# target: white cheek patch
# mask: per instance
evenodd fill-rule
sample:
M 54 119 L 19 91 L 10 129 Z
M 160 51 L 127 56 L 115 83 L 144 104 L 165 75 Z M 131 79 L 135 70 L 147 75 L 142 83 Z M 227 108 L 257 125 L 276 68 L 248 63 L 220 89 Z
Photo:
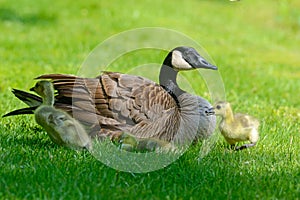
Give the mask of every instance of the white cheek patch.
M 172 53 L 172 65 L 175 69 L 180 70 L 186 70 L 193 69 L 193 67 L 182 58 L 182 53 L 176 50 L 175 49 Z

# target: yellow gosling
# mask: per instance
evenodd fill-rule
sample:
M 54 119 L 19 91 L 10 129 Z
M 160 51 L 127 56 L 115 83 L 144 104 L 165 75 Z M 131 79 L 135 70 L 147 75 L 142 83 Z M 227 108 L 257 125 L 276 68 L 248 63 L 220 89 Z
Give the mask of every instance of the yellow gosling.
M 246 141 L 250 141 L 250 144 L 243 144 L 245 145 L 235 147 L 235 150 L 241 150 L 250 147 L 255 146 L 259 138 L 259 134 L 258 129 L 259 125 L 259 121 L 255 118 L 251 116 L 244 114 L 239 113 L 233 114 L 233 112 L 230 103 L 222 101 L 216 103 L 214 107 L 216 115 L 221 116 L 222 119 L 219 125 L 219 128 L 221 132 L 225 139 L 232 147 L 236 145 L 237 142 Z
M 128 133 L 122 133 L 117 137 L 113 138 L 114 143 L 118 145 L 119 145 L 120 149 L 128 151 L 139 151 L 137 152 L 145 151 L 147 152 L 165 150 L 171 150 L 175 149 L 171 144 L 171 143 L 158 139 L 154 138 L 138 138 Z
M 42 97 L 43 101 L 42 105 L 41 105 L 34 111 L 35 117 L 36 122 L 44 128 L 51 139 L 55 143 L 60 145 L 69 147 L 74 149 L 83 148 L 91 148 L 91 140 L 90 138 L 80 123 L 65 112 L 61 110 L 54 108 L 53 103 L 54 105 L 54 89 L 52 83 L 48 81 L 38 81 L 34 87 L 30 89 L 30 90 L 35 92 Z

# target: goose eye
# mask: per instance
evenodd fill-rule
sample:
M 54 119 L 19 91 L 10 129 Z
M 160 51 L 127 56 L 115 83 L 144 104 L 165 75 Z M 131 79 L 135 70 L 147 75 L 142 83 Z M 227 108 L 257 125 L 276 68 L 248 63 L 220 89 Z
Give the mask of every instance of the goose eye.
M 219 105 L 216 106 L 217 109 L 221 109 L 221 106 Z

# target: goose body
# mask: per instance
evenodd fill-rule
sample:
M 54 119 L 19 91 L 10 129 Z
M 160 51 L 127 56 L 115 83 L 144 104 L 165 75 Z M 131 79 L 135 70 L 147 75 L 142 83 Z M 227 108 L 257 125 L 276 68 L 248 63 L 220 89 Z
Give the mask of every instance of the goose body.
M 76 149 L 85 147 L 90 148 L 91 142 L 90 138 L 80 123 L 65 112 L 61 110 L 57 109 L 53 107 L 54 99 L 54 90 L 51 82 L 45 81 L 39 81 L 31 90 L 35 92 L 43 97 L 43 103 L 34 111 L 35 117 L 36 122 L 44 128 L 51 139 L 54 143 Z
M 241 146 L 234 148 L 237 150 L 241 150 L 250 147 L 254 146 L 257 142 L 259 138 L 259 134 L 258 130 L 259 126 L 259 121 L 255 118 L 249 115 L 239 113 L 233 114 L 232 109 L 229 103 L 227 102 L 217 102 L 214 107 L 216 115 L 218 115 L 222 117 L 222 119 L 219 125 L 219 128 L 226 141 L 231 145 L 234 146 L 237 142 L 246 141 L 250 141 L 250 144 L 245 144 Z
M 114 72 L 103 72 L 103 74 L 95 78 L 83 78 L 71 75 L 55 74 L 42 75 L 36 79 L 51 80 L 57 93 L 54 106 L 71 114 L 87 128 L 89 133 L 92 137 L 96 136 L 101 137 L 112 137 L 127 132 L 138 138 L 154 138 L 164 141 L 182 144 L 193 140 L 210 136 L 214 130 L 216 121 L 211 104 L 206 100 L 198 96 L 190 94 L 180 89 L 176 82 L 177 72 L 184 70 L 190 70 L 200 68 L 204 68 L 216 70 L 217 68 L 209 63 L 197 53 L 195 49 L 188 47 L 178 47 L 169 52 L 162 65 L 158 84 L 148 79 L 142 77 Z M 18 98 L 19 92 L 14 93 Z M 16 111 L 12 114 L 18 114 Z M 25 95 L 21 95 L 23 99 Z

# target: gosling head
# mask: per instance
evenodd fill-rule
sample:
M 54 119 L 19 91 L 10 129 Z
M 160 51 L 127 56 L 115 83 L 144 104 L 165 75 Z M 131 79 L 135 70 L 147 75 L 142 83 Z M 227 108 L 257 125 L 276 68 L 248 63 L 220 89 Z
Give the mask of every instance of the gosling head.
M 214 108 L 215 114 L 220 116 L 225 117 L 228 111 L 231 111 L 231 107 L 229 102 L 222 101 L 218 101 L 220 102 L 215 103 Z
M 36 93 L 41 96 L 43 96 L 47 95 L 47 90 L 52 89 L 53 89 L 53 86 L 51 82 L 47 81 L 43 81 L 45 80 L 41 81 L 38 81 L 35 85 L 34 87 L 30 88 L 30 91 L 32 91 Z
M 217 67 L 211 64 L 202 57 L 194 48 L 190 47 L 180 46 L 182 47 L 177 47 L 171 51 L 168 55 L 164 63 L 165 65 L 166 63 L 165 62 L 171 62 L 172 68 L 178 71 L 185 70 L 190 70 L 199 68 L 203 68 L 208 69 L 217 70 Z M 169 56 L 169 61 L 168 59 Z
M 53 84 L 51 82 L 43 80 L 39 81 L 38 81 L 35 86 L 30 89 L 30 91 L 33 91 L 42 97 L 43 101 L 43 104 L 46 105 L 53 106 L 54 102 L 54 91 Z

